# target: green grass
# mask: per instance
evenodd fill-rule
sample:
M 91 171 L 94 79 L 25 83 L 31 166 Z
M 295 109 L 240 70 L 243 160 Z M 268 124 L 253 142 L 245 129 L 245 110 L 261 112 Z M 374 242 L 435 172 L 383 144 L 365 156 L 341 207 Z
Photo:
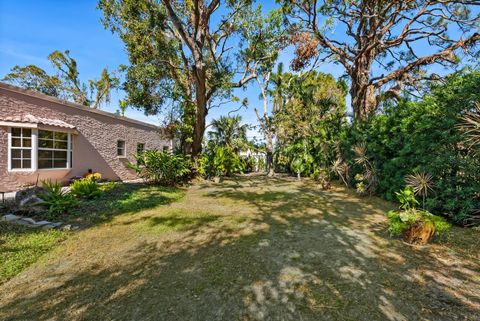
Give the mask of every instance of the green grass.
M 36 261 L 44 254 L 49 251 L 65 238 L 66 233 L 58 230 L 52 230 L 46 231 L 19 226 L 4 222 L 0 222 L 0 284 L 6 281 L 17 274 Z
M 173 202 L 182 198 L 184 194 L 182 190 L 174 188 L 153 186 L 142 184 L 131 184 L 110 183 L 101 186 L 102 192 L 100 197 L 90 200 L 82 200 L 77 208 L 66 214 L 50 217 L 35 216 L 36 220 L 45 219 L 52 221 L 59 221 L 79 226 L 83 228 L 109 221 L 118 215 L 135 213 Z M 0 222 L 0 284 L 16 275 L 38 260 L 41 256 L 51 250 L 67 237 L 67 233 L 56 230 L 47 231 L 14 225 L 9 223 Z M 151 226 L 157 226 L 157 230 L 188 228 L 186 227 L 193 222 L 176 222 L 173 216 L 170 221 L 166 219 L 162 223 L 152 221 Z
M 79 209 L 72 218 L 81 217 L 85 223 L 106 222 L 73 234 L 39 264 L 35 264 L 13 280 L 0 286 L 0 320 L 7 320 L 244 320 L 382 320 L 476 320 L 480 312 L 479 245 L 479 230 L 452 228 L 452 237 L 425 247 L 413 247 L 389 236 L 384 213 L 395 206 L 374 197 L 359 197 L 352 191 L 336 186 L 328 191 L 321 190 L 315 182 L 308 180 L 299 181 L 285 177 L 241 176 L 216 185 L 208 182 L 193 185 L 186 190 L 166 189 L 142 185 L 107 187 L 103 196 Z

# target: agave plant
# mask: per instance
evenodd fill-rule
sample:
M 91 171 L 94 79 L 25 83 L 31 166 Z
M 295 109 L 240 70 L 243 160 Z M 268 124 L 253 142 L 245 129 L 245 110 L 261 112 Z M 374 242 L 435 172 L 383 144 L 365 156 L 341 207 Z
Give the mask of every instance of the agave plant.
M 414 173 L 406 176 L 405 181 L 407 185 L 412 187 L 415 194 L 421 196 L 423 201 L 422 204 L 423 208 L 425 208 L 425 199 L 428 195 L 429 191 L 433 191 L 433 177 L 431 174 L 422 172 L 414 172 Z
M 462 122 L 458 126 L 459 129 L 465 133 L 467 137 L 466 140 L 469 149 L 477 150 L 478 152 L 478 147 L 480 147 L 480 102 L 477 102 L 473 111 L 466 114 L 462 117 Z

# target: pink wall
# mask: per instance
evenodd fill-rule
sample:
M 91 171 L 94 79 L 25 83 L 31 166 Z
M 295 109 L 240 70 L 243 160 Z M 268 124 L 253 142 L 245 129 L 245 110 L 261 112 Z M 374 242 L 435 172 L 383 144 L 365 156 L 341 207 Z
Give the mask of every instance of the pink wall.
M 32 184 L 37 180 L 47 179 L 68 181 L 71 177 L 84 175 L 89 168 L 101 173 L 104 178 L 115 180 L 124 180 L 137 178 L 135 174 L 125 166 L 129 161 L 134 162 L 133 156 L 136 152 L 137 143 L 145 143 L 145 149 L 161 149 L 165 146 L 170 146 L 170 141 L 160 135 L 158 130 L 154 126 L 103 112 L 92 111 L 75 104 L 68 104 L 60 103 L 54 98 L 39 94 L 24 91 L 13 87 L 0 84 L 0 119 L 6 116 L 22 116 L 30 114 L 39 117 L 53 119 L 58 119 L 75 126 L 78 133 L 73 135 L 73 168 L 69 170 L 39 170 L 35 172 L 8 172 L 8 161 L 7 157 L 8 146 L 7 127 L 0 127 L 0 190 L 14 190 L 24 185 Z M 117 140 L 125 140 L 127 159 L 117 157 Z

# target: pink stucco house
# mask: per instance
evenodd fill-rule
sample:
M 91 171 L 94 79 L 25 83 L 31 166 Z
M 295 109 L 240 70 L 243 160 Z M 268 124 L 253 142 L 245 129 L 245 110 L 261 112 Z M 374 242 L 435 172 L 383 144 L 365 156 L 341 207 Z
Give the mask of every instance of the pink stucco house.
M 128 169 L 127 164 L 134 161 L 133 155 L 140 151 L 148 149 L 169 150 L 173 149 L 173 141 L 165 137 L 160 128 L 150 124 L 72 103 L 39 93 L 0 83 L 0 191 L 13 191 L 25 186 L 47 179 L 62 181 L 67 181 L 73 177 L 85 175 L 89 169 L 102 174 L 103 178 L 113 180 L 127 180 L 136 178 L 135 173 Z

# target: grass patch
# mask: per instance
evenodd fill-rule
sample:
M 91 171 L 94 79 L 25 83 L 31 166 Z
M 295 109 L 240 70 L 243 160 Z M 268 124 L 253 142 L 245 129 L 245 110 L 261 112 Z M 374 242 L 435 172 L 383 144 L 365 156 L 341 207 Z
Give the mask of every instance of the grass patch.
M 132 184 L 110 183 L 100 186 L 103 192 L 100 197 L 95 199 L 82 201 L 79 207 L 62 218 L 66 221 L 74 221 L 78 224 L 88 225 L 101 223 L 110 220 L 114 217 L 123 214 L 131 214 L 174 202 L 180 199 L 184 196 L 184 191 L 178 188 L 168 187 L 154 186 L 143 184 Z
M 54 230 L 50 230 L 46 231 L 19 226 L 4 222 L 0 222 L 0 283 L 5 282 L 38 260 L 38 258 L 49 251 L 65 238 L 65 232 Z

